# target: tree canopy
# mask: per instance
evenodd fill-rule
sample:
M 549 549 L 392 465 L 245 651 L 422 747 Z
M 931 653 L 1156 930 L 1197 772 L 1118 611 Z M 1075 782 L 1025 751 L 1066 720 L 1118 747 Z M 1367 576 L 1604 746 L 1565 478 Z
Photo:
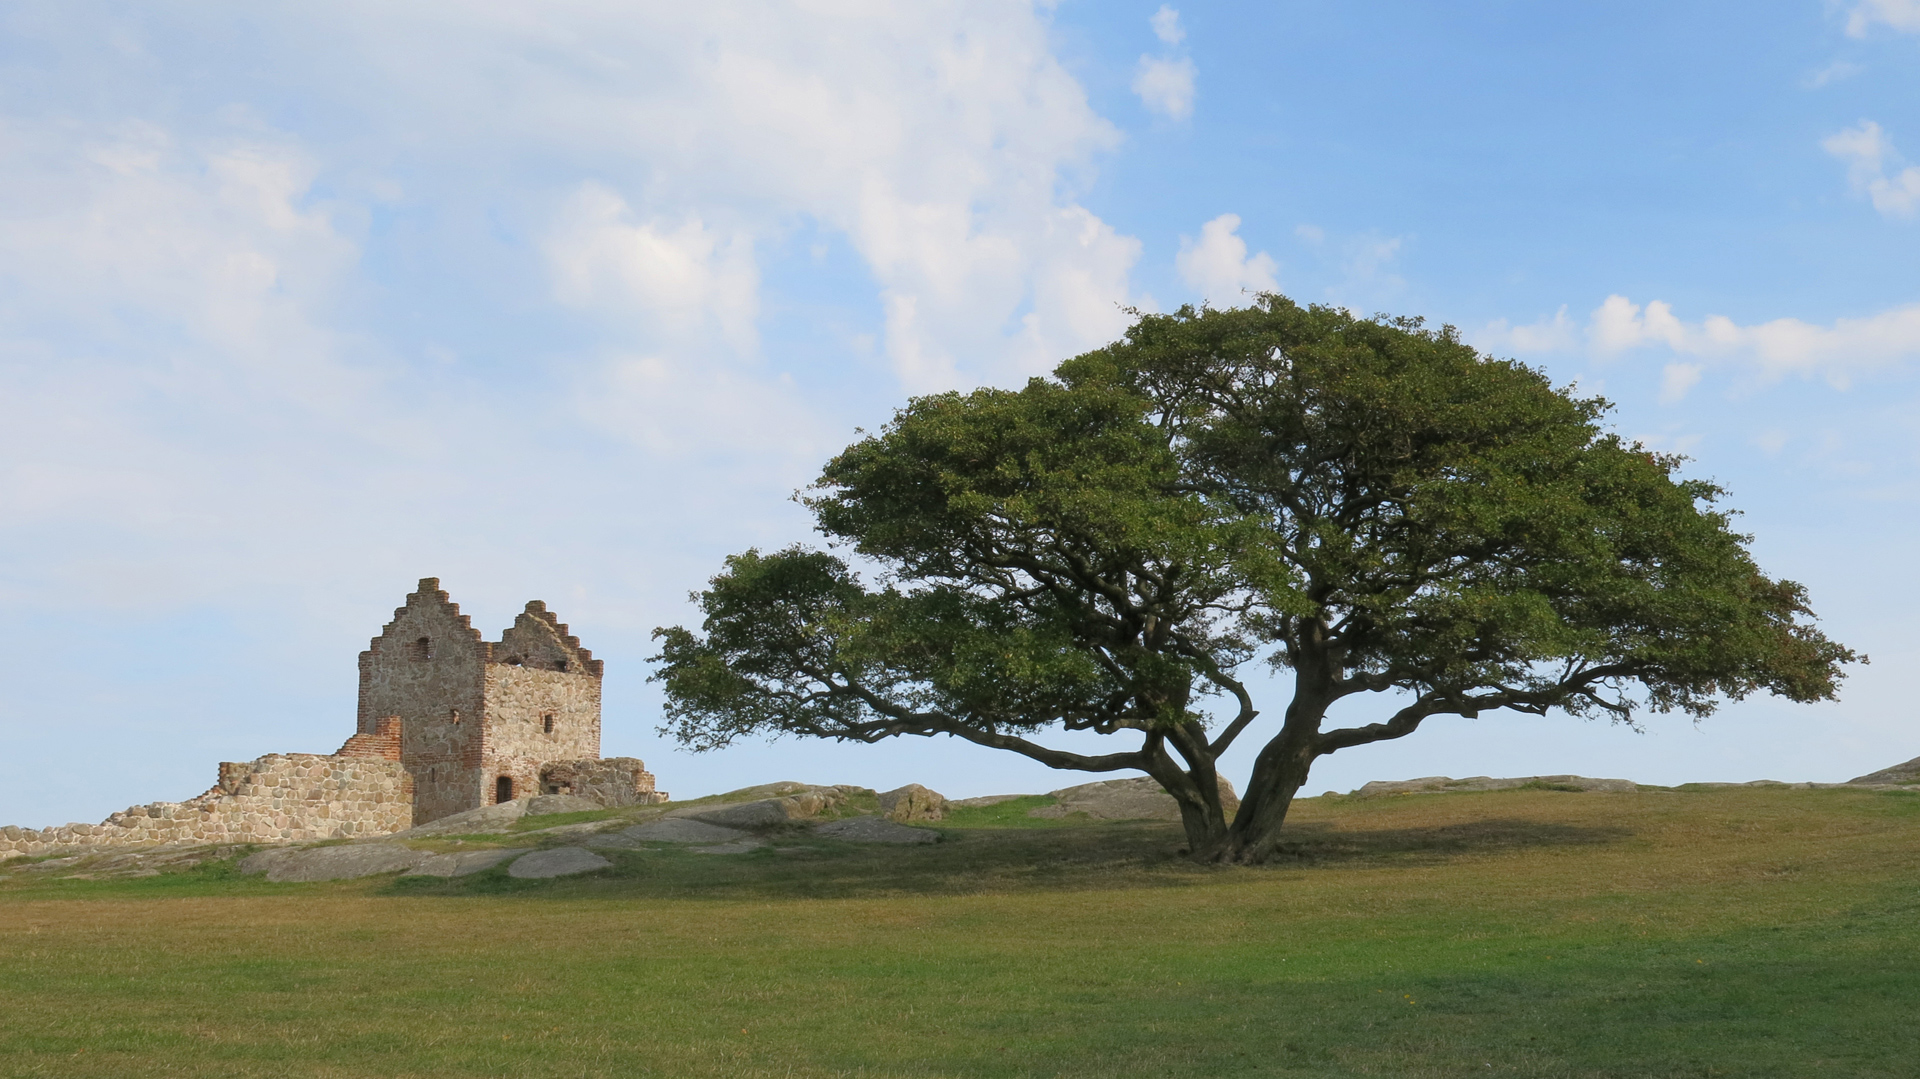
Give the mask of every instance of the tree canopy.
M 1802 586 L 1763 575 L 1710 483 L 1677 477 L 1680 460 L 1623 440 L 1600 425 L 1608 403 L 1555 388 L 1538 370 L 1479 355 L 1453 334 L 1410 319 L 1367 319 L 1266 294 L 1248 308 L 1141 316 L 1120 343 L 1074 358 L 1023 388 L 923 396 L 829 462 L 804 499 L 829 542 L 858 554 L 873 583 L 836 554 L 804 548 L 737 554 L 699 597 L 702 630 L 659 629 L 669 732 L 696 749 L 777 732 L 869 742 L 901 735 L 951 735 L 1069 769 L 1146 771 L 1180 802 L 1191 851 L 1200 858 L 1257 861 L 1269 854 L 1290 802 L 1318 756 L 1414 732 L 1428 716 L 1493 710 L 1602 716 L 1631 725 L 1642 710 L 1709 715 L 1720 701 L 1765 690 L 1800 702 L 1834 698 L 1843 665 L 1860 658 L 1816 629 Z M 1292 673 L 1292 691 L 1277 728 L 1258 749 L 1243 801 L 1229 821 L 1217 785 L 1217 762 L 1260 717 L 1243 672 L 1262 661 Z M 1381 701 L 1377 722 L 1324 730 L 1329 707 L 1361 693 Z M 1047 730 L 1093 731 L 1122 743 L 1101 754 L 1046 745 Z

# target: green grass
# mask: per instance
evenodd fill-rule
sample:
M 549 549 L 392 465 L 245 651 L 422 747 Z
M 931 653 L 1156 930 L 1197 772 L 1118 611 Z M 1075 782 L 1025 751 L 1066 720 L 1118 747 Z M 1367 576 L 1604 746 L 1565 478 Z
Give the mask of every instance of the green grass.
M 420 879 L 275 886 L 217 863 L 153 879 L 82 881 L 15 872 L 0 878 L 0 1076 L 1148 1076 L 1909 1077 L 1920 1067 L 1920 797 L 1898 793 L 1748 789 L 1604 795 L 1531 790 L 1300 802 L 1282 861 L 1256 870 L 1199 868 L 1173 857 L 1178 830 L 1161 824 L 945 828 L 946 842 L 921 848 L 854 847 L 795 836 L 743 857 L 663 849 L 619 854 L 612 872 L 547 882 L 514 881 L 499 871 L 455 881 Z
M 1076 825 L 1089 823 L 1089 819 L 1084 813 L 1061 818 L 1036 818 L 1028 815 L 1031 810 L 1057 804 L 1058 799 L 1050 795 L 1032 795 L 1018 797 L 986 806 L 953 808 L 942 825 L 947 828 L 1045 828 Z

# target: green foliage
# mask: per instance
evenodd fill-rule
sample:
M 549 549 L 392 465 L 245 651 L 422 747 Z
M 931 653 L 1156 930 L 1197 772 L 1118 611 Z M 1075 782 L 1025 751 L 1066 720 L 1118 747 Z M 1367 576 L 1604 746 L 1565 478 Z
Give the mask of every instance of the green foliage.
M 1453 334 L 1410 319 L 1366 319 L 1269 295 L 1247 308 L 1142 316 L 1121 342 L 1073 359 L 1024 388 L 922 397 L 829 463 L 805 499 L 823 533 L 877 572 L 869 586 L 841 556 L 799 548 L 734 556 L 701 595 L 702 631 L 659 629 L 669 731 L 694 749 L 715 749 L 745 735 L 789 733 L 869 742 L 903 734 L 956 736 L 1065 768 L 1146 770 L 1181 803 L 1192 849 L 1203 856 L 1261 857 L 1315 757 L 1414 731 L 1427 716 L 1494 709 L 1598 715 L 1631 724 L 1642 709 L 1709 715 L 1721 701 L 1764 691 L 1802 702 L 1834 698 L 1844 664 L 1862 659 L 1815 628 L 1804 588 L 1761 572 L 1711 483 L 1678 477 L 1679 462 L 1602 429 L 1607 402 L 1554 388 L 1538 370 L 1478 355 Z M 1261 751 L 1231 836 L 1215 791 L 1214 765 L 1259 713 L 1238 672 L 1257 657 L 1293 672 L 1294 692 L 1280 729 Z M 1132 735 L 1132 747 L 1096 756 L 1053 750 L 1034 736 L 1049 729 Z M 1323 731 L 1327 708 L 1353 694 L 1383 694 L 1380 722 Z
M 1447 330 L 1427 332 L 1417 320 L 1366 320 L 1269 296 L 1252 308 L 1143 317 L 1124 342 L 1064 364 L 1059 375 L 1069 387 L 1129 386 L 1155 402 L 1194 483 L 1267 522 L 1294 578 L 1306 582 L 1308 607 L 1260 611 L 1262 635 L 1280 646 L 1273 659 L 1324 681 L 1334 696 L 1391 688 L 1416 693 L 1435 712 L 1500 707 L 1630 716 L 1639 705 L 1706 716 L 1719 700 L 1764 689 L 1800 701 L 1832 698 L 1842 664 L 1856 657 L 1810 626 L 1804 588 L 1767 579 L 1746 554 L 1747 537 L 1732 532 L 1714 484 L 1675 477 L 1680 458 L 1655 454 L 1600 429 L 1606 401 L 1575 397 L 1524 365 L 1481 357 Z

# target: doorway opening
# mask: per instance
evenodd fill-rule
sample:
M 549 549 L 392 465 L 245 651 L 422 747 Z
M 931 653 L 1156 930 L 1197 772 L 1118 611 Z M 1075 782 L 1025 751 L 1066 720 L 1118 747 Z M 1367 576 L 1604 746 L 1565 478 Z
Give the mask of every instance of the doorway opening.
M 496 804 L 502 804 L 513 801 L 514 796 L 514 785 L 511 776 L 498 776 L 496 783 Z

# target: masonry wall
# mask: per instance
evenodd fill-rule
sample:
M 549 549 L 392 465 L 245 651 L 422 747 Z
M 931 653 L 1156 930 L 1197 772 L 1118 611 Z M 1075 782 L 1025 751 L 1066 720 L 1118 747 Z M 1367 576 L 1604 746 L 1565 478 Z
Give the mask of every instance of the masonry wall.
M 384 719 L 398 716 L 403 733 L 402 761 L 414 781 L 413 823 L 422 823 L 485 804 L 483 786 L 483 683 L 491 648 L 433 578 L 425 578 L 360 657 L 359 731 L 367 732 Z
M 666 793 L 657 791 L 655 777 L 645 769 L 642 760 L 627 757 L 550 761 L 543 764 L 540 770 L 541 794 L 568 794 L 588 798 L 608 807 L 665 803 L 669 799 Z
M 510 780 L 514 798 L 543 793 L 541 769 L 545 762 L 599 757 L 602 666 L 539 601 L 532 601 L 492 649 L 492 660 L 484 670 L 486 737 L 482 761 L 486 805 L 496 801 L 502 776 Z
M 409 776 L 399 761 L 376 756 L 272 754 L 244 764 L 222 763 L 220 784 L 186 802 L 157 802 L 116 813 L 98 825 L 72 824 L 41 830 L 0 826 L 0 860 L 18 856 L 140 846 L 280 842 L 383 835 L 409 827 L 413 813 Z

